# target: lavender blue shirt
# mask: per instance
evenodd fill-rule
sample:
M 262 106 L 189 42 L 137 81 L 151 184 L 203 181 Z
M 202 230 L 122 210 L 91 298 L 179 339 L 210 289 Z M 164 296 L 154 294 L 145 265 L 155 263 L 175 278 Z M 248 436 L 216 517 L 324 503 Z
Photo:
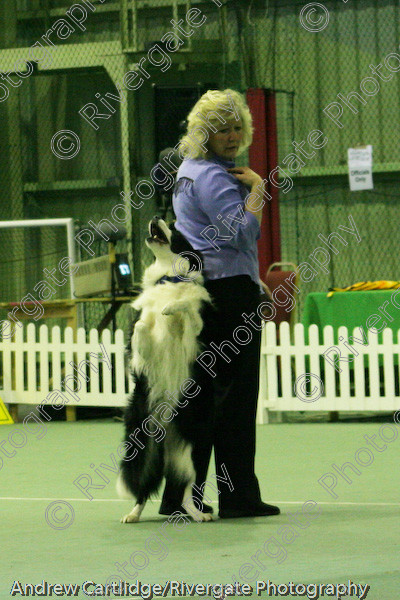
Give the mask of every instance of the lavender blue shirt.
M 194 248 L 202 252 L 204 260 L 204 279 L 217 279 L 245 274 L 249 275 L 254 282 L 259 283 L 259 270 L 257 250 L 257 241 L 260 236 L 260 227 L 255 216 L 244 209 L 245 199 L 249 190 L 231 174 L 227 172 L 227 168 L 235 166 L 234 162 L 227 161 L 215 155 L 211 160 L 199 159 L 185 159 L 178 170 L 173 198 L 173 206 L 176 217 L 175 227 L 184 235 Z

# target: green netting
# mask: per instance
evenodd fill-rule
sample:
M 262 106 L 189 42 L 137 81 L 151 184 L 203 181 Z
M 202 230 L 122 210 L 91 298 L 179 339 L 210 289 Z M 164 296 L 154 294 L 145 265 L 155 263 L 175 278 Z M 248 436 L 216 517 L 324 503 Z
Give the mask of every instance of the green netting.
M 74 217 L 78 227 L 110 216 L 113 207 L 121 202 L 121 192 L 132 193 L 137 202 L 136 182 L 148 178 L 167 137 L 169 146 L 175 127 L 177 143 L 180 133 L 178 121 L 197 95 L 209 87 L 233 87 L 244 91 L 251 86 L 275 90 L 277 103 L 279 164 L 285 168 L 287 156 L 294 151 L 293 142 L 302 143 L 315 130 L 322 131 L 328 142 L 312 156 L 302 158 L 304 163 L 298 174 L 291 173 L 295 187 L 287 194 L 280 193 L 282 259 L 302 263 L 320 244 L 319 234 L 326 236 L 353 217 L 363 239 L 359 244 L 353 240 L 329 261 L 328 274 L 320 269 L 312 282 L 302 284 L 302 298 L 309 291 L 350 284 L 361 279 L 399 278 L 395 263 L 397 244 L 394 230 L 398 209 L 397 177 L 400 170 L 399 139 L 399 3 L 394 0 L 325 0 L 322 4 L 295 0 L 209 0 L 194 4 L 184 0 L 110 1 L 20 0 L 0 6 L 0 72 L 12 72 L 11 81 L 4 76 L 0 82 L 0 151 L 3 159 L 0 174 L 0 219 Z M 2 253 L 19 267 L 4 266 L 0 297 L 10 299 L 23 286 L 33 284 L 37 273 L 29 266 L 37 255 L 21 233 L 4 240 Z M 128 239 L 119 245 L 119 251 L 129 250 L 136 281 L 151 258 L 143 243 L 148 219 L 157 211 L 158 194 L 151 194 L 140 210 L 133 209 L 127 221 Z M 205 17 L 204 23 L 184 39 L 181 49 L 169 53 L 164 65 L 148 65 L 148 53 L 169 32 L 177 30 L 170 20 L 183 20 L 194 5 Z M 368 192 L 349 192 L 347 177 L 347 148 L 373 144 L 375 190 Z M 51 152 L 52 137 L 61 130 L 72 130 L 80 139 L 80 151 L 68 161 Z M 136 91 L 123 89 L 124 75 L 144 59 L 150 77 Z M 91 102 L 106 116 L 95 121 L 97 128 L 79 112 Z M 85 326 L 96 326 L 105 310 L 101 307 L 86 309 Z M 41 255 L 51 259 L 54 242 L 36 241 Z M 127 327 L 129 310 L 119 315 L 118 326 Z M 87 7 L 85 18 L 80 15 L 77 5 Z M 311 3 L 318 12 L 303 13 Z M 37 270 L 41 271 L 43 258 L 38 258 Z
M 279 164 L 293 178 L 293 187 L 289 193 L 280 193 L 282 259 L 298 263 L 309 262 L 318 272 L 310 282 L 301 281 L 300 307 L 308 291 L 325 291 L 331 286 L 345 286 L 360 280 L 399 279 L 397 262 L 398 244 L 394 229 L 400 213 L 397 181 L 400 168 L 400 148 L 398 142 L 400 122 L 398 118 L 400 97 L 399 4 L 390 0 L 330 1 L 311 3 L 301 1 L 277 0 L 268 2 L 241 3 L 237 10 L 241 27 L 241 54 L 246 87 L 263 87 L 276 91 Z M 347 149 L 368 144 L 373 146 L 374 172 L 374 190 L 350 193 L 347 171 Z M 320 234 L 326 237 L 341 225 L 349 227 L 350 214 L 354 219 L 361 237 L 359 244 L 351 234 L 342 235 L 349 245 L 338 242 L 338 255 L 321 242 Z M 327 272 L 311 261 L 310 256 L 320 246 L 329 251 Z M 314 153 L 307 141 L 311 131 L 322 131 L 325 145 Z M 295 165 L 290 157 L 294 152 L 302 162 Z M 293 142 L 303 144 L 302 151 L 295 150 Z

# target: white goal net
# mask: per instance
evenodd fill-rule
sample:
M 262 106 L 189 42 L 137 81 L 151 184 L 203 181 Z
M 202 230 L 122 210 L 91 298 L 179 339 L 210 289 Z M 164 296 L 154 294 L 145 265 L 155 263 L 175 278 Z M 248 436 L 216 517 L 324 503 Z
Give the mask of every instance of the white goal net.
M 0 221 L 0 302 L 19 302 L 29 294 L 37 301 L 46 300 L 66 299 L 74 297 L 71 263 L 75 263 L 74 240 L 74 230 L 73 219 L 68 218 L 16 221 Z

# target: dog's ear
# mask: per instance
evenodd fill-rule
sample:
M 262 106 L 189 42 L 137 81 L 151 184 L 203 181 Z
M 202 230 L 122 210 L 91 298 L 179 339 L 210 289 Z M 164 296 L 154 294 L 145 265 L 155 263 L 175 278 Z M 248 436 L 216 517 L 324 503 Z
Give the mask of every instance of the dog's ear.
M 190 271 L 197 271 L 202 270 L 203 262 L 203 258 L 201 252 L 197 250 L 195 250 L 189 242 L 181 232 L 174 227 L 172 230 L 171 245 L 171 251 L 175 254 L 180 254 L 188 260 L 190 264 Z
M 184 253 L 185 259 L 186 257 L 189 261 L 190 265 L 190 272 L 195 271 L 201 271 L 203 268 L 203 257 L 200 251 L 196 250 L 192 248 L 190 252 L 186 255 Z
M 171 249 L 173 253 L 180 254 L 183 252 L 189 252 L 194 251 L 193 247 L 181 232 L 174 227 L 171 231 L 172 231 L 171 242 Z

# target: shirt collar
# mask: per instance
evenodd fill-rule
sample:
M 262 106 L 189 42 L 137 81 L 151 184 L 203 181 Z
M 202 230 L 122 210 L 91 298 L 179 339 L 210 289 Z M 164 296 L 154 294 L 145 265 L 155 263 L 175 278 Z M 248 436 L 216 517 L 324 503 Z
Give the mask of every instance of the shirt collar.
M 235 166 L 235 162 L 233 161 L 227 160 L 215 154 L 213 154 L 209 160 L 210 160 L 213 162 L 215 162 L 227 168 L 231 168 Z

